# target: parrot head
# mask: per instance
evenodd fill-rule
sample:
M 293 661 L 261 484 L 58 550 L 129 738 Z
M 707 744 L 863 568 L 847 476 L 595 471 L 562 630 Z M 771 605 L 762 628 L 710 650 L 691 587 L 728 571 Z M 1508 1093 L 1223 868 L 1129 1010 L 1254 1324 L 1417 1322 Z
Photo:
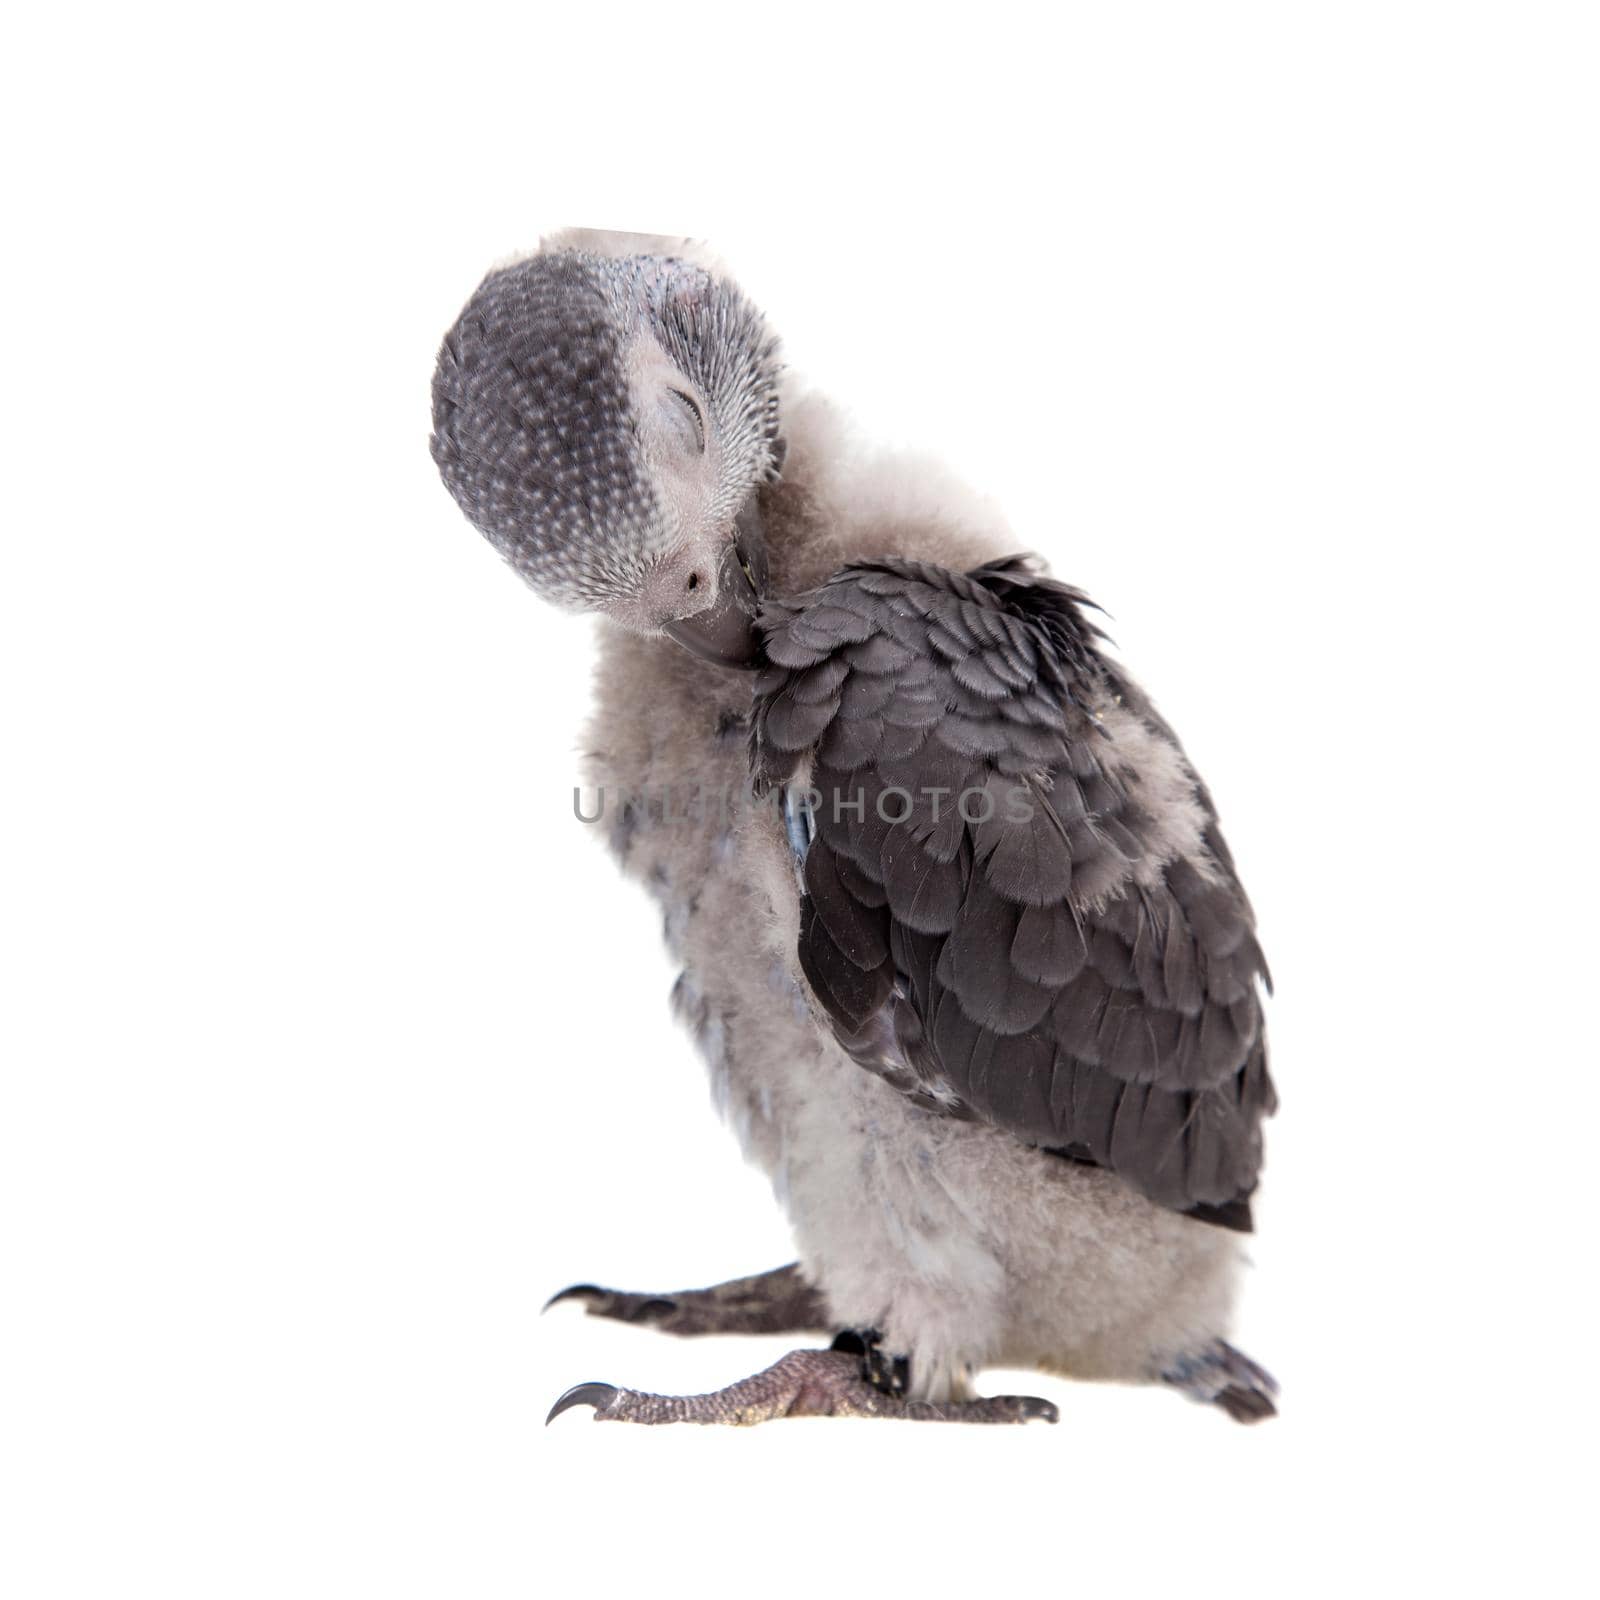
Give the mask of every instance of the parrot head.
M 757 653 L 754 617 L 766 576 L 756 491 L 779 470 L 777 347 L 760 314 L 729 281 L 690 260 L 668 254 L 612 254 L 563 245 L 559 238 L 536 255 L 489 273 L 444 339 L 434 374 L 432 453 L 442 478 L 463 512 L 538 593 L 563 608 L 597 612 L 642 635 L 666 634 L 702 656 L 731 665 L 752 665 Z

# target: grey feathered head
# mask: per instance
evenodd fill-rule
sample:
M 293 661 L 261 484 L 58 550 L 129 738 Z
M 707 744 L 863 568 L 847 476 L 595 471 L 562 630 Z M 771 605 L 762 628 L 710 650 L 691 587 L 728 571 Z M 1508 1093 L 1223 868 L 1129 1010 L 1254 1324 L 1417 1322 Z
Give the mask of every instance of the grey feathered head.
M 780 466 L 776 345 L 761 316 L 731 283 L 691 261 L 667 254 L 608 254 L 557 241 L 534 256 L 489 274 L 443 341 L 434 376 L 432 454 L 445 483 L 467 516 L 541 596 L 565 608 L 600 611 L 641 634 L 667 632 L 701 653 L 727 662 L 748 659 L 753 634 L 750 622 L 765 574 L 754 493 Z

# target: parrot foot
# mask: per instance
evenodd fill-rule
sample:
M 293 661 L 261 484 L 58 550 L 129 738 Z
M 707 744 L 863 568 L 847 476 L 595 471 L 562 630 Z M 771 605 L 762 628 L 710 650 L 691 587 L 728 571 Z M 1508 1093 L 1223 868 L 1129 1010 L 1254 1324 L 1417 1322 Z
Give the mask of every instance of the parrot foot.
M 870 1362 L 862 1355 L 847 1349 L 803 1349 L 790 1352 L 768 1369 L 713 1393 L 693 1396 L 656 1395 L 598 1383 L 581 1384 L 563 1394 L 551 1409 L 547 1423 L 571 1407 L 588 1404 L 594 1408 L 594 1420 L 650 1424 L 679 1423 L 748 1425 L 788 1416 L 832 1416 L 985 1423 L 1020 1423 L 1036 1419 L 1057 1421 L 1057 1408 L 1046 1400 L 1025 1396 L 1006 1396 L 942 1403 L 912 1400 L 888 1393 L 867 1375 Z
M 582 1300 L 588 1315 L 650 1326 L 679 1335 L 801 1333 L 827 1330 L 829 1323 L 821 1295 L 801 1277 L 798 1264 L 791 1264 L 762 1274 L 734 1280 L 705 1289 L 654 1294 L 617 1291 L 581 1283 L 560 1291 L 547 1302 L 545 1310 L 565 1300 Z
M 1226 1342 L 1217 1339 L 1213 1344 L 1172 1364 L 1160 1374 L 1163 1381 L 1173 1385 L 1197 1402 L 1217 1405 L 1238 1423 L 1251 1424 L 1277 1415 L 1274 1400 L 1280 1387 L 1268 1372 Z

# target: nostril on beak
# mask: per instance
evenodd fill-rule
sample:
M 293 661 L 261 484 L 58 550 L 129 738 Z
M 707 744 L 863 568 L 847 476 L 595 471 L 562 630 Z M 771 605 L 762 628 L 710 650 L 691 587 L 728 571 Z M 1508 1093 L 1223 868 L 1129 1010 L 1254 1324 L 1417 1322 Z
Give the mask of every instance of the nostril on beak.
M 674 575 L 662 574 L 664 581 L 657 591 L 664 614 L 669 618 L 694 616 L 715 603 L 719 587 L 715 572 L 702 559 L 691 565 L 680 565 Z
M 717 572 L 708 563 L 704 553 L 685 553 L 659 563 L 644 581 L 636 603 L 642 624 L 647 628 L 659 628 L 672 621 L 701 613 L 716 603 L 719 591 Z

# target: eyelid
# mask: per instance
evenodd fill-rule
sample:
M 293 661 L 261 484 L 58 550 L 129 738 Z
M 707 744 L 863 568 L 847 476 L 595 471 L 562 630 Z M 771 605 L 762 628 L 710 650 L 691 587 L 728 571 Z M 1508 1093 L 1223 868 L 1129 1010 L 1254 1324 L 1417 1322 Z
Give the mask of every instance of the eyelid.
M 683 404 L 693 419 L 700 453 L 704 454 L 707 442 L 707 434 L 705 422 L 698 403 L 692 395 L 678 388 L 669 386 L 668 392 Z

